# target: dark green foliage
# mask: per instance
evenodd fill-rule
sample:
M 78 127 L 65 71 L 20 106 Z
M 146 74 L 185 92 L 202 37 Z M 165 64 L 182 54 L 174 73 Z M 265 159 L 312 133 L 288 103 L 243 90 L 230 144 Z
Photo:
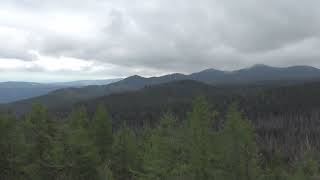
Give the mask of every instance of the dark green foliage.
M 158 127 L 150 131 L 150 136 L 147 140 L 144 145 L 143 162 L 143 173 L 139 174 L 141 179 L 171 179 L 177 175 L 177 168 L 179 165 L 180 161 L 179 159 L 181 151 L 179 151 L 181 148 L 181 143 L 177 137 L 177 132 L 180 129 L 175 128 L 176 120 L 171 114 L 165 114 L 161 120 L 159 127 Z
M 275 152 L 267 163 L 267 167 L 264 174 L 262 175 L 262 179 L 265 180 L 286 180 L 289 178 L 285 170 L 286 170 L 286 166 L 285 166 L 283 158 L 280 152 Z
M 316 157 L 313 152 L 310 149 L 306 151 L 304 155 L 300 160 L 296 162 L 293 176 L 290 178 L 293 180 L 312 180 L 316 179 L 317 175 L 319 172 L 319 166 Z
M 185 131 L 184 142 L 185 142 L 184 147 L 186 151 L 185 154 L 186 167 L 189 175 L 188 179 L 214 179 L 216 171 L 217 170 L 213 169 L 215 156 L 214 149 L 215 138 L 212 129 L 214 115 L 210 108 L 210 106 L 203 97 L 195 99 L 193 109 L 188 115 L 187 123 Z
M 114 180 L 112 171 L 111 170 L 108 165 L 106 165 L 102 166 L 99 170 L 99 180 Z
M 110 118 L 108 115 L 104 106 L 100 105 L 97 110 L 92 121 L 91 126 L 91 135 L 97 148 L 102 161 L 105 162 L 109 159 L 111 154 L 112 148 L 113 139 L 112 130 L 112 126 Z
M 94 180 L 98 178 L 98 170 L 97 168 L 99 164 L 99 157 L 97 149 L 94 143 L 90 137 L 88 127 L 88 118 L 86 115 L 85 109 L 80 107 L 75 110 L 74 111 L 69 119 L 71 123 L 68 128 L 66 146 L 67 163 L 68 169 L 67 167 L 66 175 L 69 179 L 88 180 Z
M 36 180 L 37 179 L 41 180 L 46 178 L 47 179 L 53 179 L 57 175 L 53 158 L 54 158 L 54 152 L 55 148 L 54 144 L 56 129 L 55 131 L 54 123 L 49 115 L 47 111 L 43 106 L 38 104 L 34 104 L 33 109 L 26 117 L 26 121 L 25 130 L 26 140 L 28 144 L 26 148 L 28 154 L 27 155 L 28 163 L 24 168 L 27 175 L 31 178 Z
M 193 107 L 186 117 L 186 121 L 181 121 L 171 113 L 165 114 L 158 123 L 153 121 L 142 129 L 130 127 L 126 124 L 120 128 L 113 128 L 111 118 L 102 105 L 98 107 L 93 117 L 89 117 L 84 107 L 75 108 L 67 120 L 54 119 L 43 106 L 36 104 L 31 112 L 23 119 L 17 119 L 9 115 L 0 115 L 0 179 L 9 180 L 27 179 L 34 180 L 158 180 L 284 180 L 313 180 L 319 177 L 319 169 L 317 155 L 317 151 L 308 150 L 294 162 L 287 160 L 281 151 L 260 153 L 257 143 L 254 129 L 250 121 L 243 117 L 236 104 L 231 105 L 225 116 L 219 115 L 205 99 L 203 96 L 194 101 Z M 116 129 L 115 134 L 112 129 Z
M 84 106 L 78 106 L 72 111 L 70 116 L 68 120 L 69 120 L 69 124 L 71 128 L 84 128 L 88 130 L 89 126 L 89 119 L 87 113 L 87 112 Z
M 224 151 L 223 155 L 225 159 L 223 163 L 225 167 L 229 172 L 227 175 L 228 179 L 237 180 L 253 180 L 257 179 L 258 175 L 258 167 L 257 162 L 258 158 L 256 146 L 254 140 L 253 129 L 248 120 L 244 119 L 237 109 L 236 104 L 231 105 L 227 114 L 227 118 L 223 134 L 224 147 Z
M 111 168 L 113 171 L 113 175 L 115 179 L 116 179 L 122 180 L 133 179 L 135 171 L 139 170 L 139 165 L 138 148 L 136 138 L 134 133 L 130 128 L 125 125 L 124 125 L 115 136 L 114 145 L 113 143 L 112 152 L 112 164 Z
M 25 155 L 24 150 L 24 142 L 22 129 L 21 124 L 18 120 L 9 115 L 0 115 L 0 179 L 23 179 L 23 159 Z

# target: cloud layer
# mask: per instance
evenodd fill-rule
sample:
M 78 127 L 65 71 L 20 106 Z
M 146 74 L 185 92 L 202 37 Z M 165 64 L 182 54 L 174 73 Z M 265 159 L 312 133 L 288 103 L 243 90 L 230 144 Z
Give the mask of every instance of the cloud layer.
M 173 72 L 182 72 L 186 73 L 208 68 L 235 69 L 259 63 L 280 66 L 285 66 L 302 64 L 320 67 L 320 10 L 320 1 L 316 0 L 259 0 L 226 0 L 222 1 L 214 0 L 201 0 L 197 1 L 185 0 L 110 0 L 106 1 L 96 0 L 66 0 L 62 3 L 54 0 L 1 0 L 0 5 L 0 80 L 13 80 L 17 79 L 26 80 L 28 75 L 33 80 L 59 80 L 121 77 L 136 74 L 149 76 Z

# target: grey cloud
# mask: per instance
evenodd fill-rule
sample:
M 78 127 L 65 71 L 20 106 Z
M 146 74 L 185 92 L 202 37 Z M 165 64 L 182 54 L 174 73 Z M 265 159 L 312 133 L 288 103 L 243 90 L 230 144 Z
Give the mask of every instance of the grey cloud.
M 247 0 L 243 1 L 227 0 L 225 7 L 228 17 L 231 21 L 229 28 L 225 29 L 227 33 L 225 36 L 228 43 L 243 50 L 254 51 L 266 51 L 276 49 L 286 45 L 300 41 L 313 36 L 319 36 L 319 32 L 320 26 L 319 22 L 320 14 L 317 7 L 319 7 L 320 2 L 315 0 L 310 0 L 302 2 L 297 0 L 289 0 L 275 1 L 277 0 L 261 1 Z
M 84 13 L 89 15 L 91 21 L 95 23 L 96 32 L 89 38 L 79 38 L 53 34 L 49 32 L 38 34 L 38 38 L 31 39 L 30 43 L 35 45 L 27 48 L 36 50 L 42 54 L 56 57 L 63 56 L 96 61 L 101 63 L 114 64 L 118 70 L 109 70 L 106 74 L 113 74 L 117 72 L 122 75 L 126 75 L 125 71 L 120 73 L 119 69 L 124 69 L 130 74 L 130 69 L 141 69 L 140 73 L 148 72 L 190 72 L 211 67 L 226 69 L 234 69 L 258 63 L 277 65 L 308 64 L 320 67 L 319 59 L 320 55 L 317 51 L 319 47 L 318 39 L 320 38 L 320 1 L 316 0 L 301 1 L 297 0 L 245 0 L 241 1 L 235 0 L 226 0 L 222 1 L 214 0 L 187 1 L 157 0 L 151 1 L 133 0 L 111 1 L 67 0 L 62 3 L 51 0 L 27 0 L 22 1 L 5 0 L 7 6 L 19 7 L 25 10 L 32 9 L 49 9 L 53 12 L 62 10 L 75 14 Z M 4 51 L 0 51 L 0 57 L 6 56 Z M 16 57 L 23 59 L 29 58 L 21 55 Z M 18 49 L 16 54 L 21 54 Z
M 0 48 L 0 58 L 7 59 L 21 59 L 27 61 L 32 61 L 34 57 L 31 53 L 24 51 L 26 50 L 21 49 L 15 50 L 17 49 L 11 50 L 13 49 Z M 1 59 L 0 62 L 1 64 Z

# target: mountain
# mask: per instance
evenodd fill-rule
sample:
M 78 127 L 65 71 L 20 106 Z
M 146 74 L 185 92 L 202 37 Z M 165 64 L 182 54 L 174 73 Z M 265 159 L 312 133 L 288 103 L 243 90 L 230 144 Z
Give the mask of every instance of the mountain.
M 30 109 L 31 104 L 38 101 L 49 107 L 50 114 L 64 120 L 75 105 L 84 106 L 88 111 L 90 118 L 100 103 L 105 105 L 112 120 L 113 126 L 116 130 L 124 123 L 138 131 L 142 126 L 154 127 L 162 115 L 167 112 L 172 112 L 179 122 L 186 119 L 186 112 L 190 112 L 193 99 L 198 96 L 204 96 L 218 113 L 212 120 L 212 127 L 218 129 L 224 126 L 225 112 L 232 102 L 237 102 L 243 115 L 250 120 L 254 126 L 254 131 L 257 135 L 257 143 L 267 152 L 274 149 L 279 150 L 289 156 L 295 156 L 296 151 L 306 146 L 305 142 L 310 143 L 315 149 L 319 149 L 320 125 L 319 121 L 320 113 L 320 86 L 319 69 L 303 66 L 297 66 L 285 68 L 276 68 L 262 65 L 258 65 L 249 68 L 228 72 L 211 69 L 189 75 L 177 74 L 147 78 L 139 76 L 132 76 L 123 80 L 107 85 L 97 86 L 89 86 L 78 88 L 67 88 L 55 91 L 46 95 L 5 105 L 4 109 L 11 109 L 18 113 L 24 113 Z
M 223 125 L 223 121 L 227 107 L 234 102 L 238 103 L 241 111 L 253 124 L 257 133 L 258 143 L 268 149 L 280 149 L 289 154 L 294 153 L 295 148 L 303 147 L 307 137 L 311 145 L 319 149 L 320 125 L 319 121 L 320 113 L 320 81 L 316 82 L 310 82 L 286 86 L 271 86 L 267 87 L 253 86 L 240 86 L 232 87 L 228 86 L 220 87 L 216 87 L 196 81 L 188 80 L 182 80 L 150 86 L 137 91 L 126 92 L 108 95 L 78 103 L 76 104 L 83 106 L 87 109 L 90 116 L 92 116 L 98 105 L 102 104 L 107 108 L 109 113 L 112 118 L 114 127 L 119 128 L 124 122 L 131 127 L 140 128 L 146 124 L 151 127 L 155 125 L 163 114 L 167 112 L 172 112 L 178 120 L 182 120 L 186 119 L 186 113 L 191 111 L 193 101 L 196 96 L 204 96 L 209 103 L 219 112 L 212 122 L 218 127 Z M 53 112 L 57 112 L 59 116 L 65 117 L 71 111 L 71 107 L 54 110 Z
M 129 77 L 120 81 L 106 85 L 96 86 L 97 85 L 74 88 L 64 88 L 56 90 L 45 95 L 40 96 L 28 99 L 2 105 L 5 109 L 13 109 L 20 113 L 27 112 L 31 107 L 34 102 L 38 102 L 45 105 L 49 108 L 58 108 L 62 106 L 69 106 L 77 102 L 83 101 L 115 93 L 118 93 L 130 91 L 135 91 L 141 89 L 145 87 L 168 82 L 176 81 L 182 79 L 186 75 L 178 74 L 173 74 L 160 77 L 145 78 L 137 75 Z
M 3 82 L 1 83 L 0 84 L 0 103 L 7 103 L 24 99 L 32 98 L 33 97 L 46 94 L 57 89 L 63 88 L 64 86 L 53 85 L 49 84 L 45 84 L 29 82 Z
M 217 108 L 220 112 L 224 112 L 228 104 L 235 101 L 239 102 L 247 117 L 259 120 L 260 117 L 285 116 L 289 119 L 292 115 L 300 113 L 302 117 L 310 113 L 318 118 L 320 115 L 320 81 L 316 82 L 311 82 L 287 86 L 275 86 L 265 87 L 255 86 L 217 87 L 200 82 L 191 80 L 183 80 L 179 81 L 170 82 L 147 87 L 137 91 L 125 92 L 107 95 L 77 103 L 77 105 L 84 105 L 89 111 L 91 115 L 99 104 L 104 104 L 116 120 L 140 121 L 139 120 L 158 118 L 160 114 L 168 110 L 179 111 L 184 111 L 180 114 L 185 114 L 191 107 L 192 102 L 195 97 L 203 96 Z M 60 108 L 66 110 L 72 110 L 70 108 Z M 155 113 L 158 115 L 151 115 Z
M 115 79 L 111 79 L 95 80 L 82 80 L 66 82 L 51 83 L 54 85 L 60 86 L 73 87 L 80 87 L 94 85 L 105 85 L 116 82 L 122 80 L 119 78 Z
M 9 108 L 22 110 L 22 112 L 28 111 L 32 103 L 39 102 L 50 108 L 58 108 L 62 106 L 69 106 L 75 103 L 101 97 L 102 96 L 130 91 L 135 91 L 143 89 L 143 88 L 170 82 L 174 82 L 184 80 L 192 80 L 204 83 L 218 87 L 243 86 L 257 86 L 261 87 L 276 86 L 285 86 L 298 84 L 320 80 L 320 70 L 316 68 L 307 66 L 295 66 L 282 68 L 263 65 L 256 65 L 251 67 L 234 71 L 222 71 L 214 69 L 209 69 L 188 75 L 180 74 L 176 73 L 158 77 L 153 77 L 147 78 L 135 75 L 108 85 L 94 86 L 89 86 L 74 88 L 66 88 L 54 91 L 49 94 L 13 103 L 8 104 L 3 107 L 9 107 Z
M 56 90 L 59 89 L 71 87 L 81 87 L 91 85 L 104 85 L 112 83 L 120 80 L 122 79 L 107 79 L 105 80 L 90 80 L 74 81 L 68 82 L 50 83 L 46 83 L 24 82 L 0 82 L 0 103 L 8 103 L 25 99 L 33 98 L 34 97 L 44 95 Z
M 227 90 L 224 88 L 215 87 L 201 82 L 190 80 L 182 80 L 180 81 L 176 81 L 149 86 L 137 91 L 124 92 L 107 95 L 93 99 L 77 103 L 77 105 L 85 106 L 90 114 L 92 114 L 98 104 L 104 104 L 110 112 L 116 121 L 126 121 L 129 123 L 143 123 L 142 120 L 154 120 L 160 115 L 168 110 L 177 112 L 177 114 L 185 114 L 187 108 L 192 102 L 195 97 L 204 95 L 208 98 L 217 100 L 221 102 L 223 101 L 227 101 L 228 97 L 225 95 L 235 94 L 235 92 L 231 90 Z M 66 108 L 60 108 L 54 111 L 64 114 L 68 114 L 71 110 L 71 106 Z
M 191 74 L 187 77 L 190 79 L 199 81 L 204 82 L 210 84 L 218 84 L 225 81 L 226 77 L 228 76 L 228 72 L 223 71 L 214 69 L 206 69 L 206 70 Z
M 223 71 L 212 69 L 205 70 L 200 72 L 189 75 L 190 79 L 197 80 L 207 83 L 217 85 L 225 85 L 244 84 L 248 84 L 261 82 L 276 81 L 301 81 L 319 79 L 320 77 L 320 69 L 308 66 L 298 66 L 284 67 L 282 68 L 278 67 L 274 67 L 263 65 L 258 64 L 251 67 L 233 71 Z
M 263 65 L 256 65 L 250 68 L 234 71 L 232 72 L 229 77 L 229 82 L 236 82 L 240 83 L 251 82 L 263 81 L 282 80 L 307 80 L 316 79 L 320 77 L 320 70 L 316 68 L 308 66 L 294 66 L 282 68 Z

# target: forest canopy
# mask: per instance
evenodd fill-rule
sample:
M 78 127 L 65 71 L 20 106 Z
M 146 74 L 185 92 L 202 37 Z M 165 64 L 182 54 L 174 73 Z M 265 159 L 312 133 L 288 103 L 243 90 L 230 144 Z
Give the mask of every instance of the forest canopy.
M 159 122 L 150 125 L 147 120 L 140 129 L 131 127 L 124 121 L 119 128 L 113 127 L 113 120 L 103 105 L 98 106 L 93 116 L 89 115 L 84 107 L 80 106 L 73 109 L 67 119 L 62 121 L 51 116 L 46 108 L 40 104 L 34 104 L 32 111 L 25 116 L 19 118 L 9 114 L 1 114 L 0 119 L 0 179 L 9 180 L 21 179 L 40 180 L 135 180 L 165 180 L 169 179 L 202 180 L 210 179 L 225 180 L 278 180 L 295 179 L 300 180 L 315 179 L 319 175 L 318 154 L 307 142 L 302 153 L 288 159 L 284 153 L 276 149 L 268 151 L 259 145 L 257 135 L 251 121 L 243 116 L 235 102 L 231 104 L 222 119 L 217 118 L 219 113 L 202 96 L 194 99 L 192 111 L 188 112 L 185 119 L 181 121 L 176 118 L 175 114 L 168 112 L 159 117 Z

